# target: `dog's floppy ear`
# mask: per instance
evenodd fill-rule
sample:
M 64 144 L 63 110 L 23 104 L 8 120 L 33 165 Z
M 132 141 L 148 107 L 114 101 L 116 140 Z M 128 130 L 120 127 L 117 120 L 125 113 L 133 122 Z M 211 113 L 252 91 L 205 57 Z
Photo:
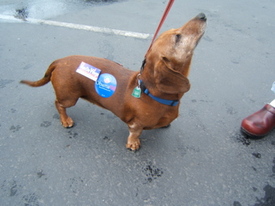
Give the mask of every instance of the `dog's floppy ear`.
M 190 84 L 188 79 L 179 72 L 169 67 L 164 62 L 160 61 L 155 68 L 154 73 L 154 75 L 156 86 L 160 91 L 171 94 L 184 93 L 186 93 L 190 88 Z

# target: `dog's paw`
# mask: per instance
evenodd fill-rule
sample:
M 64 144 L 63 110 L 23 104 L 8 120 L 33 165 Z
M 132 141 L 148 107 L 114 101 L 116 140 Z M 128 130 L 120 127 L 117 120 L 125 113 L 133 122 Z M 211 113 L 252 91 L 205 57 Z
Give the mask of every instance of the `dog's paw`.
M 139 139 L 135 140 L 137 141 L 128 141 L 126 145 L 126 148 L 132 151 L 137 151 L 140 147 L 141 144 Z
M 61 122 L 62 126 L 66 128 L 70 128 L 73 127 L 74 123 L 74 121 L 69 117 L 65 118 L 67 119 L 62 119 Z

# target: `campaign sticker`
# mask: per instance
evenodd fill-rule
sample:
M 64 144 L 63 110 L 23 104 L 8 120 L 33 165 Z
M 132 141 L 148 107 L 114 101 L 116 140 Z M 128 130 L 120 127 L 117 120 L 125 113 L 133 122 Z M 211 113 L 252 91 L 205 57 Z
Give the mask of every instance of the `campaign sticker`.
M 77 69 L 76 72 L 83 75 L 88 78 L 94 81 L 96 81 L 97 80 L 99 75 L 101 71 L 101 70 L 95 67 L 84 62 L 81 62 L 81 63 Z
M 116 79 L 113 75 L 106 73 L 104 73 L 99 76 L 95 84 L 95 89 L 98 94 L 102 97 L 107 98 L 113 95 L 116 89 L 117 83 Z

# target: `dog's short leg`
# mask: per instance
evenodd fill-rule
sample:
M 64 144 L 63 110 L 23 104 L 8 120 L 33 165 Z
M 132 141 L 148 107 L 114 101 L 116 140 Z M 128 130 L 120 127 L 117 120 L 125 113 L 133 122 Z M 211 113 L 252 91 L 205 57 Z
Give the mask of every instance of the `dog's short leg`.
M 66 112 L 66 108 L 56 100 L 55 103 L 57 109 L 59 113 L 60 117 L 61 124 L 66 128 L 69 128 L 73 126 L 74 124 L 73 120 L 68 116 Z
M 140 141 L 139 136 L 141 135 L 143 128 L 138 126 L 137 124 L 132 124 L 128 125 L 129 127 L 129 133 L 130 133 L 127 140 L 126 148 L 131 150 L 134 151 L 138 150 L 140 147 Z

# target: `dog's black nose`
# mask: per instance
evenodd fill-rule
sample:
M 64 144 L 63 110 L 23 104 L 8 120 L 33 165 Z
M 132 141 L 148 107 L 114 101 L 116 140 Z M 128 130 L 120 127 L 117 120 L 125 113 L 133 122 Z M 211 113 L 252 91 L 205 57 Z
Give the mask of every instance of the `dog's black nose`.
M 197 15 L 196 18 L 202 20 L 206 21 L 207 19 L 205 14 L 203 13 L 201 13 Z

